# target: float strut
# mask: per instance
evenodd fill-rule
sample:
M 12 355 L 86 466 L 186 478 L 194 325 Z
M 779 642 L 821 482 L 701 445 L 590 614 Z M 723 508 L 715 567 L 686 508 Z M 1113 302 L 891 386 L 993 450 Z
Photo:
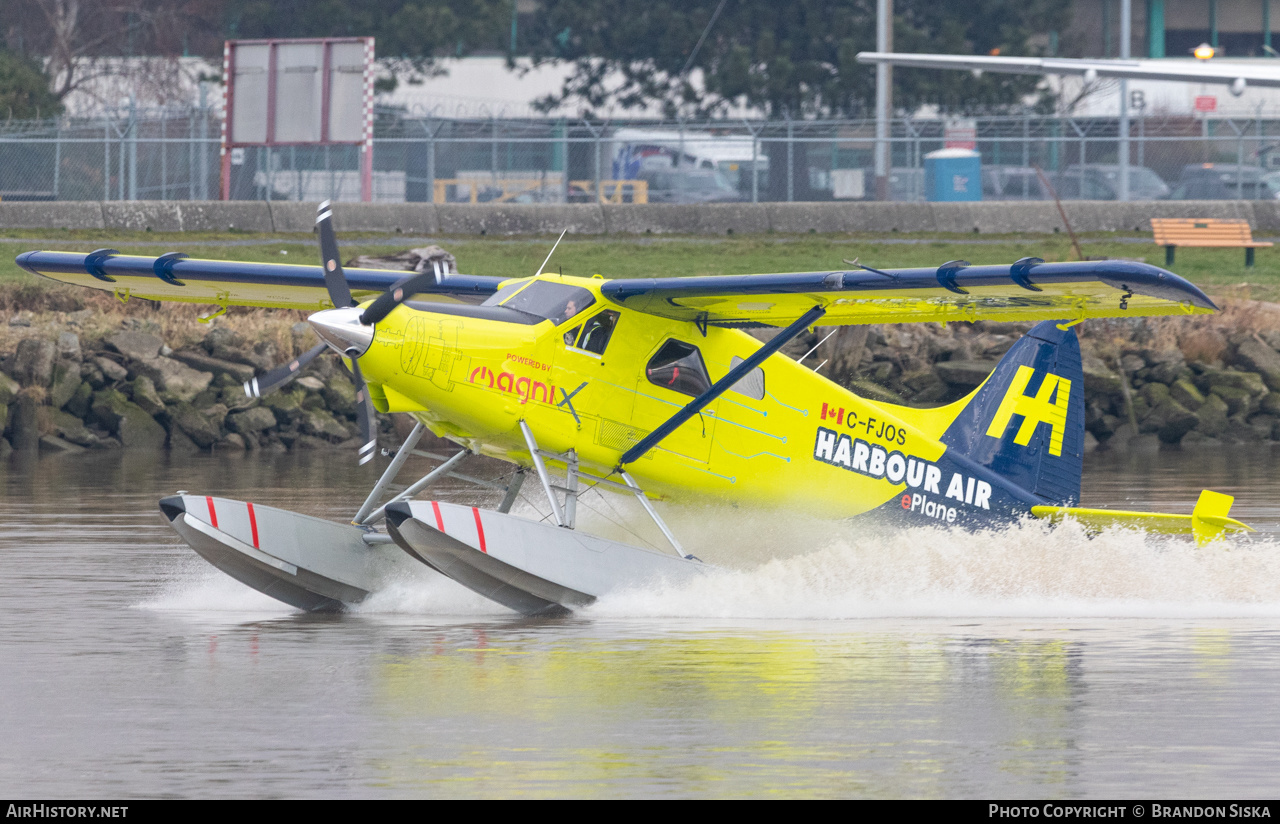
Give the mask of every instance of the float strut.
M 386 506 L 392 503 L 410 498 L 415 494 L 425 488 L 438 478 L 448 473 L 451 468 L 465 457 L 470 454 L 470 450 L 464 449 L 453 456 L 382 506 L 377 508 L 374 512 L 361 522 L 360 526 L 375 523 L 384 517 Z
M 565 517 L 550 480 L 536 441 L 526 422 L 522 419 L 519 423 L 540 481 L 549 499 L 553 516 L 557 525 L 562 527 L 566 526 Z
M 526 470 L 522 467 L 517 469 L 506 488 L 504 496 L 499 506 L 497 511 L 504 514 L 508 513 L 513 505 L 518 496 L 526 475 Z
M 570 528 L 576 528 L 576 509 L 578 494 L 578 462 L 576 450 L 571 449 L 567 454 L 566 467 L 565 509 L 566 522 Z
M 425 431 L 424 423 L 418 422 L 406 439 L 352 520 L 353 524 L 360 525 L 373 509 L 388 483 L 395 478 Z
M 684 550 L 664 521 L 659 517 L 646 495 L 643 491 L 627 472 L 621 471 L 621 476 L 662 532 L 676 552 L 682 558 L 686 558 Z

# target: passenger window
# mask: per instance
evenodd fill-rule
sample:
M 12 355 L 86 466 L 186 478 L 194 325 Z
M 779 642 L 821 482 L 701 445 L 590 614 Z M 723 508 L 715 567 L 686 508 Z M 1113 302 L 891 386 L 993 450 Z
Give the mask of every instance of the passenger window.
M 648 380 L 654 384 L 678 392 L 696 397 L 700 395 L 710 388 L 711 382 L 699 350 L 690 344 L 675 340 L 668 340 L 648 363 L 646 373 Z
M 600 355 L 604 353 L 619 316 L 619 312 L 612 310 L 605 310 L 596 315 L 585 323 L 581 337 L 578 342 L 578 348 Z
M 563 340 L 566 346 L 573 346 L 583 326 L 579 325 L 564 333 Z

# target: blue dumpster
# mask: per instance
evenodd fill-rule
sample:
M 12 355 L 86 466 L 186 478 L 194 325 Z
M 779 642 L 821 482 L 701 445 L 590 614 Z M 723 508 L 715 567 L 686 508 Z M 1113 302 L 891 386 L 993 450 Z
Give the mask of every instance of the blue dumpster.
M 982 197 L 980 156 L 978 152 L 967 149 L 952 148 L 934 151 L 925 155 L 924 160 L 926 200 L 933 202 L 980 201 Z

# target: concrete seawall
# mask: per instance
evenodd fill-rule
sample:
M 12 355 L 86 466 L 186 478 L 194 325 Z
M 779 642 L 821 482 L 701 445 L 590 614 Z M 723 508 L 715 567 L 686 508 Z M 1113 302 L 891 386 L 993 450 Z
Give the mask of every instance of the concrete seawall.
M 991 202 L 983 203 L 787 203 L 681 205 L 633 204 L 612 205 L 572 204 L 522 205 L 494 204 L 381 204 L 341 203 L 334 213 L 338 231 L 382 232 L 411 235 L 549 235 L 567 227 L 572 234 L 629 236 L 651 234 L 716 235 L 768 233 L 933 232 L 994 234 L 1059 232 L 1065 230 L 1053 202 Z M 170 232 L 192 231 L 311 232 L 316 204 L 265 201 L 117 202 L 0 202 L 0 229 L 92 229 Z M 1280 235 L 1280 201 L 1163 201 L 1126 203 L 1074 201 L 1063 206 L 1076 232 L 1150 231 L 1150 217 L 1245 218 L 1259 235 Z

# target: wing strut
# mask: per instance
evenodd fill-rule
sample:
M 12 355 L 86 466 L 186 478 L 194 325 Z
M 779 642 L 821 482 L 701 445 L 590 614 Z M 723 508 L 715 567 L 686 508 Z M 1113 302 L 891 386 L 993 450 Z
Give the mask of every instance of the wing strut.
M 705 392 L 692 401 L 625 453 L 619 461 L 619 467 L 632 463 L 644 455 L 680 426 L 729 389 L 771 355 L 822 317 L 827 312 L 823 306 L 815 305 L 780 333 L 716 382 Z

